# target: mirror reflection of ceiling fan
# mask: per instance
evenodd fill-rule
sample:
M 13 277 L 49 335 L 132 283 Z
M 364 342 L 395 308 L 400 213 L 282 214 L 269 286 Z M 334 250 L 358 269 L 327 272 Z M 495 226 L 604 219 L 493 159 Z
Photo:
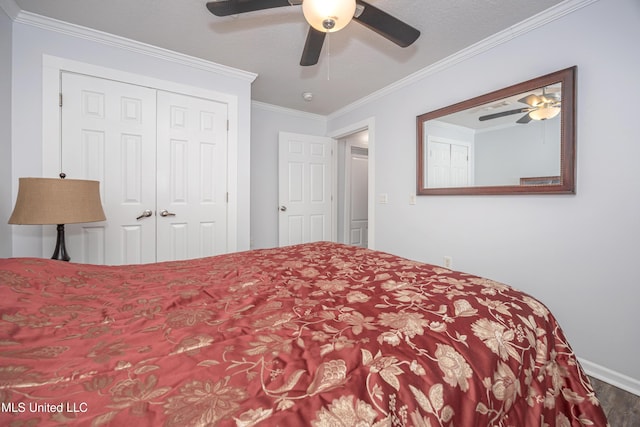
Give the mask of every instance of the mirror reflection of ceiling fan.
M 555 117 L 560 113 L 561 107 L 561 93 L 557 92 L 547 93 L 546 88 L 542 88 L 542 94 L 538 95 L 534 94 L 530 94 L 517 101 L 529 106 L 506 111 L 480 116 L 478 121 L 485 121 L 507 116 L 517 114 L 526 113 L 515 123 L 524 124 L 528 123 L 532 120 L 546 120 Z
M 420 35 L 420 31 L 379 9 L 361 0 L 213 0 L 206 4 L 207 9 L 213 14 L 221 17 L 279 7 L 302 5 L 304 17 L 310 25 L 300 63 L 301 66 L 315 65 L 319 59 L 326 33 L 338 31 L 343 28 L 352 20 L 358 22 L 401 47 L 406 47 L 412 44 Z

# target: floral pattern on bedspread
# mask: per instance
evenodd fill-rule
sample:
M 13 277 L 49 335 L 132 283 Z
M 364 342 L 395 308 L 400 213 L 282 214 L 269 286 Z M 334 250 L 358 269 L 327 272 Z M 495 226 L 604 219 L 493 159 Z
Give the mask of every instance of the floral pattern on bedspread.
M 252 251 L 194 260 L 134 266 L 91 266 L 28 258 L 0 260 L 0 424 L 33 425 L 81 424 L 85 425 L 250 426 L 604 426 L 607 422 L 592 389 L 556 321 L 542 303 L 501 283 L 365 249 L 322 242 L 274 249 Z

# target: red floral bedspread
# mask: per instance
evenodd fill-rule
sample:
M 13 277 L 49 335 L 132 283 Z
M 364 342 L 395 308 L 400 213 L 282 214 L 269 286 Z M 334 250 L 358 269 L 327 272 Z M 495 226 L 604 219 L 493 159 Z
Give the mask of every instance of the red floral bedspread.
M 505 285 L 493 281 L 373 251 L 323 242 L 178 262 L 118 267 L 85 265 L 30 258 L 0 260 L 0 425 L 48 425 L 52 424 L 134 426 L 254 426 L 604 426 L 607 422 L 591 387 L 555 319 L 540 302 Z

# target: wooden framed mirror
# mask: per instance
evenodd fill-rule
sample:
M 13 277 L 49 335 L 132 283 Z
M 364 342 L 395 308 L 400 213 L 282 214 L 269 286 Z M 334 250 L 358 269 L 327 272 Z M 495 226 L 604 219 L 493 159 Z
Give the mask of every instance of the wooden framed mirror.
M 571 67 L 427 113 L 417 116 L 417 195 L 536 194 L 575 194 L 575 81 L 576 67 Z

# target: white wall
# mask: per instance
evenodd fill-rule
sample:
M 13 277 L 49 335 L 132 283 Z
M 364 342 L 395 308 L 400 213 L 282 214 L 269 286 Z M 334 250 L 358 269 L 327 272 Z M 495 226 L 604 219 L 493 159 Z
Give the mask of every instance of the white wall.
M 424 74 L 393 90 L 385 90 L 329 116 L 328 133 L 369 117 L 375 117 L 376 137 L 375 192 L 388 194 L 388 203 L 375 205 L 376 248 L 430 263 L 443 264 L 443 256 L 452 256 L 454 268 L 508 283 L 529 293 L 546 303 L 558 318 L 575 351 L 589 369 L 640 394 L 640 309 L 640 281 L 637 269 L 640 252 L 640 182 L 638 175 L 640 121 L 637 116 L 640 93 L 640 58 L 637 43 L 640 38 L 640 3 L 636 0 L 604 0 L 595 2 L 506 42 Z M 577 64 L 577 195 L 521 196 L 421 196 L 415 205 L 409 205 L 407 194 L 415 190 L 415 119 L 417 115 Z
M 521 177 L 537 177 L 560 176 L 560 143 L 561 121 L 559 116 L 553 119 L 541 121 L 532 121 L 525 125 L 508 126 L 476 133 L 474 142 L 475 184 L 480 186 L 503 185 L 519 185 Z
M 13 49 L 12 68 L 13 72 L 12 139 L 13 168 L 10 180 L 13 186 L 13 201 L 17 192 L 18 177 L 43 175 L 43 155 L 42 144 L 43 138 L 57 138 L 57 135 L 43 135 L 42 102 L 58 103 L 56 99 L 43 100 L 43 54 L 144 76 L 155 79 L 237 96 L 238 102 L 238 165 L 249 164 L 250 152 L 250 84 L 253 79 L 242 73 L 190 58 L 176 55 L 157 49 L 148 49 L 132 42 L 21 13 L 13 24 Z M 250 172 L 248 167 L 238 167 L 237 179 L 238 194 L 230 195 L 237 198 L 238 230 L 236 246 L 238 250 L 249 249 L 249 234 Z M 42 256 L 41 226 L 13 226 L 13 256 Z
M 12 21 L 0 7 L 0 257 L 11 257 L 11 247 L 12 243 L 11 228 L 7 223 L 12 210 L 11 159 L 11 80 L 12 76 L 11 69 L 12 43 Z
M 251 136 L 251 248 L 266 248 L 278 246 L 278 135 L 280 131 L 313 135 L 326 135 L 326 117 L 282 108 L 262 103 L 252 102 Z

